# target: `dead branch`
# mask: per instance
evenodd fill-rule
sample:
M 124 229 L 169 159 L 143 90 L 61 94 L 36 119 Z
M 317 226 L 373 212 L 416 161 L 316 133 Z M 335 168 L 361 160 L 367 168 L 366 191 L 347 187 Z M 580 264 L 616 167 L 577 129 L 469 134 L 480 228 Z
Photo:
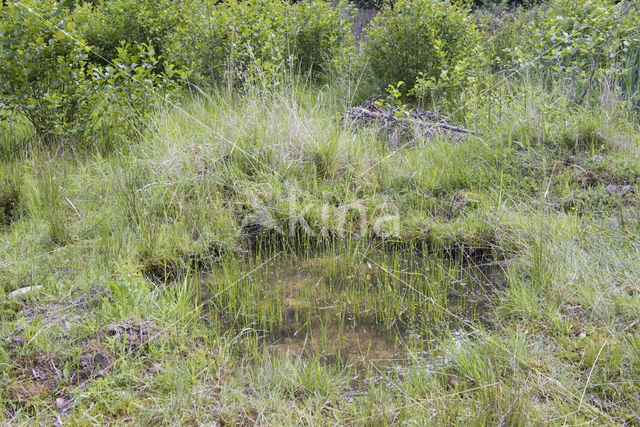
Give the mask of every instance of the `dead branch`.
M 414 119 L 401 117 L 397 117 L 379 112 L 372 111 L 362 107 L 355 107 L 351 110 L 350 115 L 355 118 L 364 117 L 369 119 L 382 120 L 389 122 L 405 123 L 430 128 L 441 128 L 450 131 L 473 135 L 477 134 L 475 132 L 467 129 L 455 126 L 439 121 L 436 123 Z

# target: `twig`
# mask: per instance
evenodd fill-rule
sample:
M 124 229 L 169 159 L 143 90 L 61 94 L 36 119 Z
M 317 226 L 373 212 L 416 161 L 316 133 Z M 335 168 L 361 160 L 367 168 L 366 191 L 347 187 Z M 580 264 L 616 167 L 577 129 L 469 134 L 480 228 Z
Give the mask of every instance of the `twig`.
M 362 116 L 378 119 L 382 119 L 388 121 L 405 123 L 429 127 L 439 127 L 451 131 L 467 134 L 475 135 L 475 132 L 464 128 L 458 127 L 443 123 L 432 123 L 414 119 L 404 118 L 400 118 L 368 110 L 362 107 L 356 107 L 352 110 L 352 114 L 357 117 Z
M 81 218 L 81 215 L 75 205 L 67 198 L 65 198 L 65 201 L 72 207 L 79 218 Z
M 632 328 L 637 324 L 640 322 L 640 319 L 638 319 L 634 321 L 625 328 L 624 327 L 623 331 L 626 331 Z

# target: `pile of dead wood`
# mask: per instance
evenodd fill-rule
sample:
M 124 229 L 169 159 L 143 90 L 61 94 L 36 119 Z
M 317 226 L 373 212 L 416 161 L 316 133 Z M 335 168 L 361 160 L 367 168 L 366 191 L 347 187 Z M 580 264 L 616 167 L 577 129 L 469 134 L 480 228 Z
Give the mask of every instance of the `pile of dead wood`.
M 441 135 L 451 139 L 456 142 L 461 142 L 469 135 L 475 135 L 473 131 L 451 124 L 447 118 L 441 116 L 434 112 L 415 108 L 409 108 L 402 111 L 397 108 L 386 108 L 378 104 L 379 97 L 366 101 L 360 106 L 353 107 L 348 112 L 348 118 L 351 126 L 356 127 L 367 125 L 375 125 L 386 134 L 390 142 L 397 144 L 408 137 L 413 138 L 417 133 L 429 138 Z

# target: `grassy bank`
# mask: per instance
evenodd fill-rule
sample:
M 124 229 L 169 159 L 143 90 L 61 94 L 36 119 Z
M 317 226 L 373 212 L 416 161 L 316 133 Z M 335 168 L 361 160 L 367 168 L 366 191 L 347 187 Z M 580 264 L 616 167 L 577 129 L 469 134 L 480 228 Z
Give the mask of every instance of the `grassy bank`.
M 237 95 L 195 94 L 155 115 L 145 135 L 106 151 L 34 148 L 27 129 L 3 127 L 0 192 L 0 284 L 3 294 L 0 358 L 1 406 L 5 422 L 120 423 L 403 424 L 412 423 L 638 423 L 640 348 L 638 333 L 640 254 L 638 206 L 640 133 L 634 115 L 604 96 L 599 102 L 579 108 L 557 86 L 552 93 L 535 84 L 501 83 L 493 99 L 477 97 L 467 106 L 465 126 L 478 133 L 459 140 L 442 133 L 427 137 L 416 130 L 392 140 L 377 127 L 353 127 L 345 117 L 353 96 L 337 84 L 318 89 L 294 85 L 284 90 Z M 30 286 L 38 288 L 14 299 L 9 293 Z

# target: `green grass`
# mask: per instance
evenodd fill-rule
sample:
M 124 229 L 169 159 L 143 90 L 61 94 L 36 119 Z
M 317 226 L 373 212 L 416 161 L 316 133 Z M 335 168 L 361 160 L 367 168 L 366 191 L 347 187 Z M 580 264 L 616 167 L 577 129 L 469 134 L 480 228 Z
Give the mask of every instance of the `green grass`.
M 639 255 L 640 132 L 631 113 L 604 96 L 597 104 L 575 108 L 561 88 L 545 91 L 538 84 L 500 82 L 499 100 L 479 97 L 461 113 L 478 135 L 456 144 L 445 137 L 411 139 L 393 147 L 374 129 L 350 129 L 344 115 L 352 94 L 337 84 L 318 89 L 293 85 L 276 94 L 197 95 L 156 116 L 143 137 L 106 152 L 38 149 L 26 128 L 1 127 L 0 184 L 0 336 L 0 409 L 6 423 L 165 423 L 358 424 L 635 424 L 640 410 Z M 386 344 L 401 362 L 375 362 L 375 352 Z M 7 294 L 28 285 L 42 288 L 14 301 Z M 340 342 L 362 339 L 358 358 Z

